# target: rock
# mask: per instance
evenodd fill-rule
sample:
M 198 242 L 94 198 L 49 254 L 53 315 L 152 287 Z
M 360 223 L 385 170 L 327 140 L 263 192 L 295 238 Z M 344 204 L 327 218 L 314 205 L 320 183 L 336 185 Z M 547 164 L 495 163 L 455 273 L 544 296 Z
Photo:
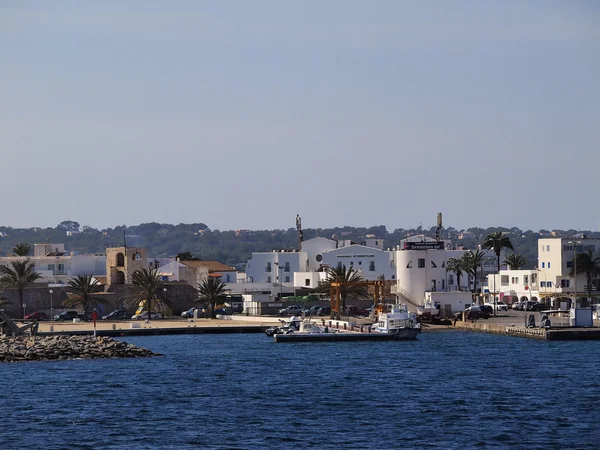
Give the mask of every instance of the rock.
M 163 356 L 142 348 L 106 337 L 94 338 L 90 336 L 63 336 L 57 335 L 46 337 L 8 337 L 0 338 L 0 362 L 53 360 L 104 358 L 140 357 Z

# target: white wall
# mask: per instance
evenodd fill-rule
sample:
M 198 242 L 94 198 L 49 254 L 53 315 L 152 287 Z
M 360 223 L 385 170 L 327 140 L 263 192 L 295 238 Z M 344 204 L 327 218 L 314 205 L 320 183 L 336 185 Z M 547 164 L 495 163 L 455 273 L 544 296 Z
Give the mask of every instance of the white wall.
M 298 288 L 306 288 L 313 289 L 319 287 L 319 282 L 324 280 L 326 277 L 326 272 L 298 272 L 294 274 L 294 286 Z M 306 284 L 307 279 L 309 284 Z
M 316 271 L 322 263 L 321 256 L 322 258 L 322 253 L 328 250 L 332 250 L 337 248 L 337 241 L 321 237 L 316 237 L 302 242 L 302 251 L 307 254 L 308 263 L 308 267 L 299 269 L 302 271 Z
M 270 253 L 253 253 L 251 258 L 246 265 L 246 278 L 253 283 L 282 283 L 286 286 L 293 286 L 294 281 L 294 272 L 302 271 L 306 270 L 307 252 L 272 252 Z M 281 275 L 281 281 L 278 280 Z M 269 270 L 266 269 L 270 266 Z
M 397 285 L 398 292 L 406 296 L 412 301 L 418 304 L 422 303 L 426 291 L 457 291 L 456 275 L 446 271 L 446 261 L 451 258 L 460 258 L 464 252 L 463 250 L 395 250 L 393 256 L 395 260 Z M 467 288 L 468 284 L 468 276 L 464 273 L 461 277 L 461 288 Z M 419 259 L 424 259 L 424 267 L 419 268 Z M 454 279 L 454 284 L 448 283 L 451 274 Z M 435 289 L 432 288 L 435 281 Z
M 348 268 L 353 267 L 357 270 L 361 270 L 361 276 L 370 281 L 377 280 L 380 276 L 384 276 L 386 280 L 391 280 L 395 279 L 396 275 L 395 271 L 391 264 L 391 252 L 389 252 L 378 249 L 355 244 L 350 246 L 327 251 L 323 253 L 323 263 L 333 267 L 344 265 Z M 375 270 L 370 270 L 372 262 Z

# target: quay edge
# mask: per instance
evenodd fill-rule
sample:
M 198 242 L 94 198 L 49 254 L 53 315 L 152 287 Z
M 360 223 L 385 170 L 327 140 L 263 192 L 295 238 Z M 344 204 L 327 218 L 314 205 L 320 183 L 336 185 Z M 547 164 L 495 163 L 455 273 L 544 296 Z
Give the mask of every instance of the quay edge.
M 546 330 L 542 328 L 527 328 L 523 326 L 512 326 L 504 324 L 493 324 L 477 322 L 457 322 L 453 329 L 504 335 L 520 337 L 539 340 L 559 340 L 563 341 L 568 340 L 600 340 L 600 328 L 558 328 Z

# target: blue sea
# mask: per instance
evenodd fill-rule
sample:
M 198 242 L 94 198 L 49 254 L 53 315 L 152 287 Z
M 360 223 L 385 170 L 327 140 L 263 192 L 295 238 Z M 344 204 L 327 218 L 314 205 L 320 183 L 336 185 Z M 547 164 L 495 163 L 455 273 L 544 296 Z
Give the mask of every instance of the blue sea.
M 415 342 L 278 343 L 262 334 L 157 336 L 124 339 L 165 355 L 155 358 L 0 364 L 1 449 L 271 449 L 294 448 L 310 449 L 491 448 L 568 449 L 600 447 L 600 381 L 599 342 L 545 342 L 485 334 L 452 331 L 422 333 Z

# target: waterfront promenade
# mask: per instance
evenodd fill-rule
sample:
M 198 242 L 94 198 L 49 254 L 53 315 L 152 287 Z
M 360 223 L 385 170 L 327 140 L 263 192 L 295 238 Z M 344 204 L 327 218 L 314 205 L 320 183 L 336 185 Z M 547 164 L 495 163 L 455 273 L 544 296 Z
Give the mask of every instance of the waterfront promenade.
M 184 319 L 178 318 L 147 321 L 96 321 L 97 335 L 115 336 L 178 334 L 231 333 L 246 333 L 261 332 L 264 328 L 280 324 L 281 317 L 261 316 L 247 316 L 235 315 L 217 319 Z M 422 327 L 423 332 L 447 331 L 456 330 L 481 332 L 544 340 L 600 340 L 600 322 L 596 321 L 593 328 L 568 328 L 568 317 L 553 317 L 551 330 L 539 329 L 540 313 L 534 313 L 537 327 L 529 328 L 525 326 L 526 312 L 512 310 L 487 319 L 480 319 L 476 321 L 458 321 L 449 325 L 432 325 L 424 323 Z M 42 335 L 51 334 L 71 334 L 75 335 L 92 334 L 94 327 L 92 322 L 40 322 L 38 333 Z M 334 328 L 344 328 L 344 323 L 350 330 L 352 325 L 359 327 L 373 322 L 372 318 L 358 319 L 350 318 L 350 322 L 331 320 L 324 318 L 314 320 L 319 323 L 323 321 Z

